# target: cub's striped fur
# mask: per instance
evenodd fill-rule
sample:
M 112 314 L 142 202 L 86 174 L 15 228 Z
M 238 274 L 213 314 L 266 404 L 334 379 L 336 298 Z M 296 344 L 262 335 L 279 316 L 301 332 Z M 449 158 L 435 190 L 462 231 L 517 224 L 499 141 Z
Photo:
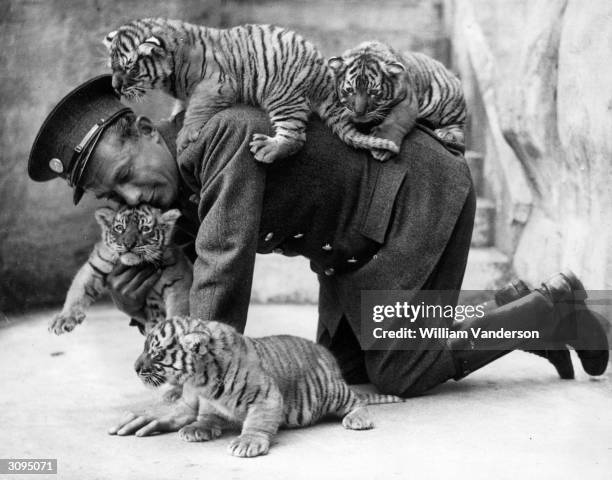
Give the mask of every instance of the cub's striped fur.
M 179 431 L 179 437 L 186 441 L 204 441 L 219 437 L 224 428 L 234 423 L 242 425 L 241 434 L 228 446 L 233 455 L 251 457 L 267 453 L 272 439 L 280 426 L 301 427 L 313 424 L 327 414 L 343 416 L 343 425 L 350 429 L 368 429 L 374 427 L 365 405 L 404 401 L 397 396 L 355 393 L 344 381 L 333 355 L 323 347 L 305 339 L 287 335 L 252 338 L 241 335 L 232 327 L 222 323 L 179 317 L 175 317 L 157 325 L 147 336 L 144 349 L 134 367 L 145 384 L 159 386 L 166 382 L 176 385 L 183 385 L 183 400 L 192 407 L 192 414 L 185 417 L 183 411 L 169 422 Z
M 401 55 L 385 44 L 374 42 L 365 42 L 340 56 L 332 58 L 327 62 L 334 72 L 337 94 L 341 103 L 353 122 L 364 124 L 378 124 L 371 131 L 374 135 L 389 139 L 400 146 L 404 137 L 413 127 L 417 119 L 422 119 L 431 124 L 441 139 L 463 145 L 466 116 L 465 99 L 459 79 L 445 68 L 443 64 L 424 54 L 411 52 Z
M 267 163 L 291 155 L 301 148 L 305 140 L 305 126 L 310 112 L 315 111 L 344 142 L 354 147 L 398 153 L 398 146 L 391 141 L 359 133 L 351 123 L 344 109 L 340 108 L 334 93 L 332 73 L 322 56 L 314 46 L 292 31 L 268 25 L 247 25 L 224 29 L 216 29 L 163 18 L 147 18 L 133 21 L 108 34 L 104 43 L 108 46 L 115 90 L 129 99 L 141 97 L 148 89 L 160 89 L 182 102 L 187 102 L 184 124 L 177 141 L 179 151 L 198 138 L 199 132 L 206 122 L 219 111 L 240 103 L 261 107 L 268 112 L 275 133 L 272 138 L 262 134 L 254 135 L 250 147 L 257 160 Z
M 87 308 L 106 291 L 106 278 L 118 262 L 131 266 L 146 263 L 152 264 L 162 270 L 162 275 L 149 292 L 141 321 L 143 325 L 141 331 L 146 332 L 168 315 L 185 315 L 189 313 L 189 291 L 192 280 L 192 269 L 191 264 L 178 247 L 171 244 L 171 234 L 175 223 L 180 214 L 179 210 L 170 210 L 164 213 L 157 209 L 146 205 L 135 207 L 123 206 L 116 210 L 109 207 L 102 207 L 95 212 L 95 216 L 102 229 L 102 240 L 96 244 L 88 260 L 77 273 L 68 291 L 62 311 L 50 321 L 49 330 L 57 335 L 71 331 L 84 320 Z

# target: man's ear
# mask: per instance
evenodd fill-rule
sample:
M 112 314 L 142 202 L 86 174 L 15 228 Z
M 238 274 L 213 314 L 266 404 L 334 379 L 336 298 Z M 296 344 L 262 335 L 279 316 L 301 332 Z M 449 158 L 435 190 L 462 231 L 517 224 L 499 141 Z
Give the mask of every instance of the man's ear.
M 152 121 L 148 117 L 144 116 L 138 116 L 135 121 L 135 125 L 140 135 L 151 135 L 156 129 Z
M 110 51 L 113 39 L 115 38 L 118 32 L 119 31 L 115 30 L 110 32 L 109 32 L 103 41 L 104 46 Z
M 161 214 L 158 219 L 158 223 L 164 225 L 168 229 L 173 228 L 176 222 L 181 215 L 181 212 L 177 209 L 171 209 Z
M 337 74 L 339 71 L 344 65 L 344 59 L 341 57 L 333 57 L 328 60 L 328 65 L 332 70 L 334 74 Z
M 193 354 L 201 355 L 205 355 L 208 350 L 208 344 L 210 340 L 210 337 L 208 333 L 203 331 L 196 331 L 185 335 L 180 338 L 180 343 L 183 348 L 189 352 Z
M 101 207 L 96 210 L 94 214 L 95 218 L 97 222 L 104 231 L 111 228 L 116 212 L 113 208 L 109 207 Z
M 165 52 L 162 41 L 159 37 L 155 36 L 151 36 L 139 45 L 137 50 L 140 55 L 146 56 L 163 55 Z
M 404 65 L 398 62 L 390 62 L 385 64 L 385 71 L 389 74 L 393 76 L 397 76 L 406 71 L 406 69 Z

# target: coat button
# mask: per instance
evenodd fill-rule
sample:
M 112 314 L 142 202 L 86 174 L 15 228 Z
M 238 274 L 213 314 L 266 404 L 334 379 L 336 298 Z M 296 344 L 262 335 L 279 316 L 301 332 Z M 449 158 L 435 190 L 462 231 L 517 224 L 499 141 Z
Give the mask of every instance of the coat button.
M 294 239 L 299 239 L 303 237 L 305 235 L 302 233 L 298 233 L 294 235 L 293 236 Z
M 285 251 L 281 248 L 275 248 L 274 250 L 273 248 L 273 253 L 278 254 L 283 254 L 284 252 Z
M 273 232 L 270 232 L 265 236 L 264 241 L 266 242 L 270 241 L 273 237 L 274 236 Z
M 330 251 L 332 250 L 332 246 L 328 243 L 324 244 L 326 245 L 323 245 L 322 249 L 325 251 Z
M 334 274 L 335 273 L 335 269 L 333 268 L 329 268 L 324 271 L 325 275 L 330 276 Z
M 64 170 L 64 166 L 61 160 L 57 158 L 52 158 L 49 162 L 49 167 L 53 172 L 62 174 Z
M 347 262 L 352 264 L 353 263 L 357 263 L 358 260 L 354 257 L 351 257 L 351 258 L 347 260 Z

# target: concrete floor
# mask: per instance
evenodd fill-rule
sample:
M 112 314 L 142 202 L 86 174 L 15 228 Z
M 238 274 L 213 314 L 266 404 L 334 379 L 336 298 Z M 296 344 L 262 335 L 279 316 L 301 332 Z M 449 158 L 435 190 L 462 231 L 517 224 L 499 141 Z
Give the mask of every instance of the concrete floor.
M 142 339 L 135 329 L 127 327 L 127 318 L 105 306 L 94 308 L 86 322 L 70 334 L 58 338 L 46 332 L 46 322 L 53 312 L 41 312 L 18 318 L 5 318 L 0 329 L 0 409 L 2 413 L 0 433 L 0 458 L 58 458 L 58 474 L 48 478 L 73 479 L 278 479 L 388 479 L 392 478 L 439 479 L 571 478 L 612 479 L 612 374 L 593 380 L 580 371 L 575 381 L 558 381 L 552 366 L 532 355 L 516 351 L 460 382 L 449 382 L 430 395 L 401 404 L 371 407 L 377 428 L 370 431 L 347 431 L 334 421 L 306 429 L 281 431 L 269 455 L 252 459 L 232 458 L 226 451 L 229 435 L 210 443 L 192 444 L 180 441 L 174 433 L 146 438 L 109 436 L 106 431 L 128 410 L 141 412 L 159 399 L 159 394 L 143 387 L 131 367 L 142 347 Z M 290 333 L 314 337 L 316 308 L 312 306 L 280 306 L 252 306 L 248 334 Z

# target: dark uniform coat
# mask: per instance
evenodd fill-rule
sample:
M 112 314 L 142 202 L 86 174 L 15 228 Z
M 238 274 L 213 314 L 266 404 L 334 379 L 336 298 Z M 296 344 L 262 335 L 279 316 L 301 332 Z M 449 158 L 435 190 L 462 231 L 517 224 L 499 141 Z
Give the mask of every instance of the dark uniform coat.
M 433 350 L 425 341 L 420 349 L 407 352 L 398 350 L 361 352 L 356 341 L 360 328 L 360 291 L 365 290 L 460 289 L 468 253 L 474 214 L 474 198 L 470 174 L 462 157 L 452 153 L 428 130 L 416 127 L 404 141 L 400 155 L 384 164 L 374 161 L 368 153 L 348 148 L 317 119 L 308 125 L 306 146 L 296 155 L 269 166 L 255 162 L 248 148 L 252 133 L 271 133 L 266 115 L 256 109 L 236 107 L 220 113 L 205 125 L 198 141 L 181 153 L 177 161 L 184 182 L 180 192 L 180 207 L 184 214 L 176 240 L 187 243 L 195 239 L 194 281 L 191 294 L 191 313 L 201 318 L 228 322 L 243 332 L 249 303 L 255 253 L 299 254 L 308 258 L 320 281 L 319 320 L 318 340 L 333 350 L 349 380 L 365 381 L 365 374 L 384 391 L 407 395 L 419 393 L 451 377 L 454 372 L 449 352 L 439 346 Z M 158 126 L 171 151 L 181 117 Z

